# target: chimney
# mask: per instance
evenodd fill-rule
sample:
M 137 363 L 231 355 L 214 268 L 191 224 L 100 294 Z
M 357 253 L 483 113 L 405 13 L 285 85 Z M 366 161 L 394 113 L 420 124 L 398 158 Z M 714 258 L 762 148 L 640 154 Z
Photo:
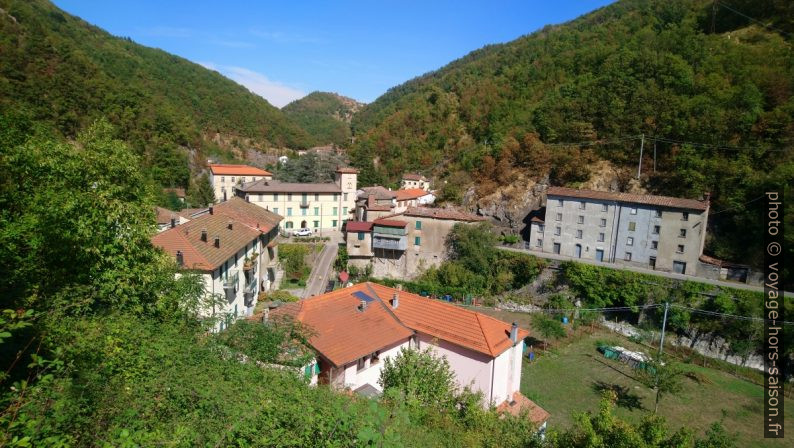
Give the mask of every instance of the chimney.
M 510 339 L 514 344 L 517 343 L 518 337 L 518 326 L 516 322 L 513 322 L 511 328 L 510 335 Z
M 227 227 L 229 230 L 233 230 L 233 222 L 230 220 L 229 222 L 228 220 Z
M 215 207 L 211 206 L 209 208 L 209 214 L 212 215 L 214 214 L 214 208 Z
M 216 235 L 214 238 L 214 245 L 216 248 L 220 248 L 220 237 Z
M 176 261 L 179 266 L 184 266 L 184 259 L 182 251 L 178 250 L 176 253 Z
M 367 307 L 367 301 L 362 299 L 360 302 L 359 306 L 357 307 L 359 312 L 363 312 Z
M 207 242 L 207 231 L 206 229 L 202 229 L 201 231 L 201 235 L 200 237 L 201 241 L 206 242 Z
M 391 301 L 391 305 L 393 309 L 394 309 L 398 308 L 399 302 L 399 292 L 394 292 Z
M 170 219 L 170 227 L 172 228 L 176 227 L 176 218 L 172 215 Z

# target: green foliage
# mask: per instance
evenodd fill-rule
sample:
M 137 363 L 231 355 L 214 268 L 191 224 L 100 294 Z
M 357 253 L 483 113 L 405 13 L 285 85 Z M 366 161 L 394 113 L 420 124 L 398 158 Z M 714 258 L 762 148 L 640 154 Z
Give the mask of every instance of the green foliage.
M 455 376 L 449 364 L 445 358 L 435 356 L 433 351 L 429 349 L 422 351 L 406 348 L 402 348 L 394 358 L 386 358 L 381 373 L 378 383 L 388 395 L 392 390 L 397 392 L 400 400 L 412 411 L 412 415 L 420 414 L 427 409 L 438 411 L 450 411 L 454 402 Z
M 745 151 L 719 150 L 660 142 L 656 145 L 657 169 L 643 172 L 643 183 L 652 193 L 695 198 L 711 191 L 712 211 L 731 210 L 709 217 L 708 252 L 718 257 L 755 265 L 762 263 L 763 201 L 754 200 L 773 187 L 785 188 L 788 197 L 794 181 L 794 160 L 790 154 L 770 151 L 791 148 L 794 138 L 794 97 L 792 87 L 794 67 L 790 62 L 791 36 L 759 25 L 718 6 L 716 21 L 712 22 L 712 2 L 702 0 L 685 2 L 628 0 L 617 2 L 562 25 L 549 26 L 508 43 L 487 46 L 441 68 L 393 88 L 354 116 L 353 126 L 357 139 L 352 151 L 353 160 L 379 160 L 378 175 L 391 179 L 406 171 L 430 171 L 442 181 L 439 199 L 460 202 L 467 188 L 475 185 L 478 196 L 485 196 L 521 177 L 573 187 L 589 179 L 598 160 L 606 160 L 626 171 L 636 170 L 639 141 L 629 140 L 585 148 L 547 145 L 565 142 L 594 142 L 644 134 L 673 140 L 757 148 Z M 739 1 L 732 7 L 767 24 L 777 23 L 782 30 L 791 25 L 790 1 Z M 789 258 L 794 258 L 794 227 L 785 232 Z M 646 141 L 644 166 L 651 166 L 650 141 Z M 794 217 L 794 205 L 788 204 L 785 215 Z M 617 181 L 623 185 L 628 181 L 622 174 Z
M 274 318 L 269 320 L 268 324 L 246 320 L 238 320 L 225 331 L 216 335 L 219 342 L 230 348 L 233 354 L 243 354 L 252 361 L 266 363 L 272 363 L 296 367 L 302 367 L 314 358 L 314 354 L 308 349 L 307 335 L 310 334 L 299 323 L 291 319 Z
M 333 182 L 335 179 L 335 172 L 337 167 L 346 165 L 345 160 L 337 155 L 312 152 L 309 152 L 301 157 L 289 159 L 286 164 L 280 164 L 275 171 L 274 175 L 276 179 L 286 182 L 321 183 Z
M 287 277 L 291 279 L 299 279 L 307 275 L 307 270 L 309 269 L 305 261 L 305 257 L 309 254 L 309 247 L 302 244 L 279 244 L 279 258 L 281 263 L 284 268 Z
M 190 185 L 186 193 L 186 199 L 190 206 L 195 207 L 204 207 L 213 204 L 216 200 L 214 190 L 210 182 L 207 174 L 204 174 L 193 181 Z
M 351 135 L 350 120 L 353 115 L 362 105 L 354 100 L 331 93 L 321 92 L 313 92 L 308 95 L 285 106 L 281 109 L 284 114 L 305 130 L 307 134 L 311 136 L 310 146 L 318 146 L 331 144 L 341 147 L 347 147 L 350 143 Z
M 334 269 L 338 272 L 348 271 L 348 264 L 349 258 L 346 246 L 340 246 L 338 250 L 337 256 L 334 262 Z
M 654 414 L 658 412 L 659 403 L 664 396 L 677 393 L 682 389 L 681 381 L 685 373 L 678 365 L 668 358 L 657 357 L 645 363 L 645 368 L 636 369 L 638 380 L 647 387 L 655 390 L 656 394 Z
M 558 319 L 551 318 L 541 313 L 536 313 L 532 315 L 532 329 L 542 336 L 544 339 L 544 350 L 547 348 L 549 338 L 554 340 L 562 338 L 566 336 L 566 332 L 561 323 Z
M 280 289 L 275 291 L 269 292 L 262 298 L 265 300 L 278 301 L 286 303 L 291 302 L 295 302 L 299 300 L 299 297 L 293 295 L 287 290 Z

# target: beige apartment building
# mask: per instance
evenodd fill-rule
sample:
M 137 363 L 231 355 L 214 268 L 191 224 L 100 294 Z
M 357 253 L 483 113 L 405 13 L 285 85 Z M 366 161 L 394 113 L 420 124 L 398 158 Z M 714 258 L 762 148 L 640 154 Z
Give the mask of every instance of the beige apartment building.
M 358 170 L 344 167 L 336 170 L 334 182 L 324 183 L 290 183 L 267 179 L 246 183 L 236 188 L 236 194 L 247 201 L 284 217 L 283 228 L 288 231 L 307 227 L 317 233 L 323 230 L 341 229 L 344 222 L 353 218 L 355 209 Z
M 210 164 L 209 167 L 210 172 L 209 179 L 214 191 L 215 197 L 215 202 L 220 202 L 225 201 L 235 196 L 235 188 L 245 183 L 264 179 L 267 180 L 272 179 L 272 174 L 266 170 L 246 165 L 220 164 Z

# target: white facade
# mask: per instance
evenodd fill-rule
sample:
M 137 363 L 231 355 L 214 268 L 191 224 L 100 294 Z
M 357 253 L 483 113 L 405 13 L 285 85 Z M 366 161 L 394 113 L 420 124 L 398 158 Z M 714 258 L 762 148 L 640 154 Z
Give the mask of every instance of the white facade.
M 349 363 L 344 366 L 332 368 L 330 374 L 330 384 L 341 389 L 348 388 L 354 391 L 360 387 L 369 384 L 379 391 L 382 391 L 382 387 L 378 383 L 385 359 L 392 359 L 397 356 L 402 348 L 409 348 L 410 344 L 410 339 L 406 339 L 398 343 L 383 349 L 377 352 L 377 359 L 373 355 L 375 354 L 368 355 L 354 362 Z
M 253 182 L 262 179 L 272 179 L 272 176 L 268 175 L 253 175 L 215 174 L 210 171 L 209 176 L 209 180 L 215 195 L 215 202 L 220 202 L 225 201 L 231 198 L 235 195 L 235 187 L 247 182 Z

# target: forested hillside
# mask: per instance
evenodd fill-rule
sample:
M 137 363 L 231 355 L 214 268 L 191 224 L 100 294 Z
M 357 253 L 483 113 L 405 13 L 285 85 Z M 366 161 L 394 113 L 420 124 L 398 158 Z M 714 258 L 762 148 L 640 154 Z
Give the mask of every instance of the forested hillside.
M 21 111 L 36 121 L 52 128 L 65 137 L 71 138 L 99 117 L 105 117 L 118 129 L 119 137 L 128 142 L 139 153 L 157 181 L 167 186 L 187 186 L 188 168 L 186 152 L 181 147 L 201 150 L 211 144 L 203 137 L 213 137 L 217 132 L 227 138 L 248 138 L 254 145 L 265 148 L 269 146 L 299 148 L 308 146 L 309 141 L 306 133 L 265 100 L 216 72 L 160 50 L 139 45 L 128 39 L 115 37 L 100 29 L 64 12 L 45 0 L 0 0 L 0 109 Z
M 748 253 L 748 248 L 759 248 L 762 228 L 759 198 L 768 186 L 794 184 L 792 145 L 794 138 L 794 70 L 791 35 L 794 30 L 794 7 L 787 1 L 625 0 L 606 7 L 563 25 L 548 27 L 508 43 L 484 47 L 444 67 L 392 89 L 354 117 L 353 128 L 358 142 L 351 156 L 357 165 L 366 169 L 374 165 L 384 177 L 420 168 L 447 182 L 442 197 L 459 201 L 468 187 L 477 184 L 476 195 L 484 197 L 521 176 L 558 185 L 576 186 L 592 177 L 595 161 L 606 160 L 626 172 L 621 187 L 636 171 L 642 133 L 646 135 L 642 187 L 653 193 L 697 198 L 710 191 L 713 199 L 708 253 L 742 262 L 757 262 L 762 253 Z M 658 156 L 654 169 L 653 149 Z
M 332 144 L 342 147 L 348 147 L 351 135 L 350 123 L 354 114 L 364 105 L 354 100 L 334 93 L 320 92 L 313 92 L 308 95 L 285 106 L 282 111 L 296 123 L 302 127 L 310 137 L 313 146 Z

